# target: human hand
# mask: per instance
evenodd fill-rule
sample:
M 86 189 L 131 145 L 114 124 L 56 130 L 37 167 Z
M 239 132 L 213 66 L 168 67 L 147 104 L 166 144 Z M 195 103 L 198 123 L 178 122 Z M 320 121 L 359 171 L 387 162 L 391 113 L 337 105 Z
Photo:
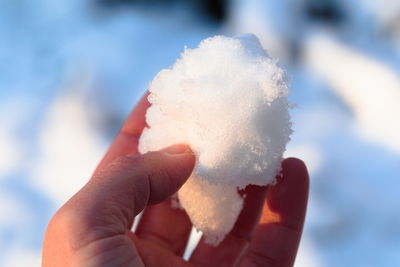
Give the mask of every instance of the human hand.
M 56 213 L 50 222 L 46 232 L 43 249 L 42 266 L 207 266 L 293 266 L 301 236 L 308 198 L 308 174 L 305 166 L 300 160 L 292 158 L 284 160 L 282 164 L 282 177 L 278 177 L 277 185 L 268 187 L 248 186 L 243 192 L 246 196 L 243 209 L 233 229 L 218 247 L 206 245 L 202 239 L 187 262 L 182 257 L 192 226 L 186 212 L 171 207 L 169 197 L 178 190 L 190 175 L 194 165 L 194 156 L 186 145 L 177 145 L 167 148 L 162 151 L 138 155 L 137 146 L 140 135 L 146 124 L 143 116 L 149 104 L 145 96 L 131 113 L 89 182 Z M 134 219 L 143 210 L 145 210 L 134 234 L 131 229 Z

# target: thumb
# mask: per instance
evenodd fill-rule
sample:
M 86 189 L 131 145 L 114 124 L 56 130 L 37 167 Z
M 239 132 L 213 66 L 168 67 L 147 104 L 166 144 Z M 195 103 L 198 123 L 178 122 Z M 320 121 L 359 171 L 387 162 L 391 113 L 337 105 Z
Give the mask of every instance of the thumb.
M 71 242 L 73 247 L 77 248 L 93 239 L 98 238 L 98 234 L 105 236 L 125 232 L 133 221 L 134 217 L 144 209 L 146 205 L 161 202 L 176 192 L 181 187 L 191 174 L 195 161 L 194 155 L 187 145 L 175 145 L 156 152 L 150 152 L 143 155 L 130 155 L 119 157 L 95 174 L 85 186 L 61 208 L 57 214 L 68 221 L 69 229 L 74 232 L 77 239 Z M 95 229 L 108 229 L 106 233 L 90 234 Z
M 99 197 L 103 200 L 99 201 L 105 205 L 112 203 L 119 204 L 122 208 L 129 208 L 132 212 L 129 217 L 133 217 L 142 211 L 146 205 L 158 203 L 164 200 L 179 190 L 179 189 L 189 177 L 193 169 L 195 160 L 193 153 L 187 145 L 179 144 L 165 148 L 160 151 L 151 152 L 141 155 L 128 155 L 117 158 L 102 170 L 96 173 L 82 191 L 82 193 L 89 194 L 95 199 Z

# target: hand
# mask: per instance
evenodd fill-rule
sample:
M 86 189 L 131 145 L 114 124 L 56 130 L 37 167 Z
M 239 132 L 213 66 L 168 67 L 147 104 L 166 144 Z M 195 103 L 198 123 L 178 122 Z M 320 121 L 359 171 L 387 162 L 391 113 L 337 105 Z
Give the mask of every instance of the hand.
M 278 177 L 278 184 L 270 187 L 248 186 L 245 190 L 246 197 L 243 209 L 233 229 L 218 247 L 212 247 L 200 240 L 189 261 L 181 259 L 192 226 L 188 217 L 184 211 L 171 208 L 169 197 L 177 191 L 190 175 L 194 165 L 194 156 L 186 145 L 176 145 L 160 151 L 139 155 L 137 149 L 138 140 L 145 125 L 144 113 L 149 105 L 145 96 L 132 112 L 88 183 L 57 212 L 50 222 L 46 232 L 43 249 L 43 266 L 235 266 L 293 266 L 301 236 L 308 198 L 308 174 L 305 166 L 300 160 L 292 158 L 284 160 L 282 164 L 282 177 Z M 130 231 L 134 218 L 144 209 L 143 215 L 135 233 Z

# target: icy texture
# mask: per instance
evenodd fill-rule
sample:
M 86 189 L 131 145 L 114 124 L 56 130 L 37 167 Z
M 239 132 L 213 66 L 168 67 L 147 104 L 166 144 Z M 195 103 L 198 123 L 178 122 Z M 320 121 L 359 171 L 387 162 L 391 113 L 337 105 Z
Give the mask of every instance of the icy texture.
M 265 185 L 272 183 L 280 167 L 280 162 L 291 132 L 287 96 L 288 91 L 283 70 L 276 66 L 276 62 L 269 58 L 254 35 L 247 35 L 235 38 L 216 36 L 202 41 L 197 49 L 186 49 L 179 60 L 170 68 L 159 72 L 149 86 L 150 94 L 148 98 L 152 105 L 147 112 L 146 117 L 149 127 L 144 130 L 139 143 L 139 151 L 143 153 L 177 143 L 188 143 L 196 155 L 196 164 L 193 174 L 178 193 L 180 203 L 188 214 L 194 226 L 203 232 L 209 243 L 218 244 L 232 228 L 243 205 L 243 198 L 238 194 L 238 190 L 250 184 Z

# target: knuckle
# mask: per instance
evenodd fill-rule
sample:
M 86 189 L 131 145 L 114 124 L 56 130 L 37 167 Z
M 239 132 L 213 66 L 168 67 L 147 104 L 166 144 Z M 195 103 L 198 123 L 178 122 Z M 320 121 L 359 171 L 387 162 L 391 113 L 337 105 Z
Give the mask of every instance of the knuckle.
M 73 211 L 64 206 L 56 212 L 51 219 L 47 227 L 45 237 L 51 240 L 55 238 L 61 242 L 68 242 L 72 234 L 78 226 L 78 220 L 74 219 L 76 217 Z
M 107 178 L 112 177 L 118 178 L 119 177 L 123 177 L 127 175 L 131 175 L 137 173 L 139 174 L 143 169 L 147 169 L 147 164 L 145 160 L 142 155 L 137 155 L 129 154 L 127 155 L 119 156 L 115 159 L 105 168 L 101 170 L 95 174 L 94 180 L 107 180 Z
M 119 156 L 110 164 L 109 169 L 111 168 L 112 170 L 119 169 L 120 169 L 126 166 L 141 166 L 145 164 L 145 162 L 142 156 L 141 155 L 137 155 L 129 154 L 127 155 Z
M 67 203 L 57 211 L 50 221 L 49 226 L 50 229 L 63 229 L 63 231 L 73 231 L 81 226 L 79 224 L 81 221 L 75 209 L 71 208 L 71 204 Z

